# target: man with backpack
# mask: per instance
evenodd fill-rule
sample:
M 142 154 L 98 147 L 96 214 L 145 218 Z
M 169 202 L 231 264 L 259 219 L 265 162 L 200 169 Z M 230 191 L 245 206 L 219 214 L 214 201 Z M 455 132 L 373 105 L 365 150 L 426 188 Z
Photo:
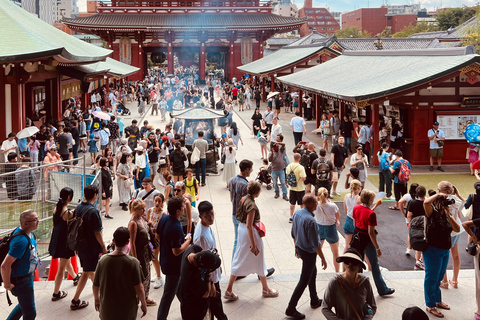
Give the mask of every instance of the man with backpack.
M 318 158 L 318 156 L 315 151 L 315 144 L 311 142 L 307 144 L 307 148 L 305 151 L 305 144 L 298 143 L 293 150 L 294 154 L 298 152 L 301 156 L 300 164 L 305 168 L 306 176 L 305 184 L 307 193 L 311 192 L 312 185 L 315 185 L 315 181 L 316 179 L 315 174 L 312 174 L 311 170 L 313 162 Z M 303 146 L 303 148 L 300 147 Z
M 327 151 L 324 149 L 320 149 L 319 154 L 319 158 L 315 159 L 311 167 L 311 172 L 315 177 L 315 194 L 317 194 L 317 190 L 322 187 L 326 188 L 330 196 L 332 174 L 333 172 L 333 166 L 331 161 L 326 158 Z
M 93 281 L 96 268 L 99 259 L 102 253 L 106 255 L 107 251 L 101 232 L 103 228 L 99 212 L 94 205 L 98 197 L 99 190 L 96 185 L 89 185 L 84 188 L 85 201 L 78 205 L 75 210 L 74 215 L 75 220 L 69 223 L 67 240 L 67 244 L 75 250 L 76 250 L 82 266 L 83 272 L 79 280 L 76 292 L 71 302 L 70 309 L 75 310 L 84 308 L 88 306 L 88 302 L 79 300 L 80 295 L 85 287 L 86 283 L 89 278 Z M 75 223 L 79 224 L 78 228 L 71 228 Z M 81 220 L 81 223 L 76 222 Z
M 143 189 L 142 189 L 135 198 L 143 200 L 146 203 L 145 210 L 148 211 L 148 209 L 155 207 L 154 203 L 154 199 L 156 195 L 160 193 L 153 185 L 153 181 L 150 177 L 146 177 L 142 182 Z
M 396 202 L 394 206 L 388 208 L 394 210 L 399 210 L 398 206 L 398 202 L 403 196 L 407 191 L 408 182 L 410 178 L 410 171 L 411 167 L 410 162 L 403 158 L 403 154 L 399 149 L 395 153 L 396 158 L 394 161 L 393 165 L 389 167 L 389 171 L 390 170 L 394 176 L 394 193 Z
M 36 212 L 30 209 L 23 212 L 20 216 L 20 224 L 11 235 L 3 238 L 0 242 L 2 264 L 1 265 L 1 281 L 3 281 L 5 289 L 11 291 L 13 295 L 17 297 L 18 303 L 7 318 L 10 319 L 20 319 L 22 316 L 24 320 L 31 320 L 36 318 L 36 312 L 34 296 L 34 288 L 33 284 L 34 274 L 39 261 L 37 254 L 37 244 L 31 232 L 38 228 L 39 220 Z M 7 295 L 7 299 L 11 305 L 11 301 Z
M 305 194 L 305 186 L 304 181 L 306 180 L 306 176 L 305 168 L 300 163 L 302 156 L 298 153 L 294 153 L 294 162 L 289 164 L 286 168 L 287 179 L 290 189 L 289 197 L 290 203 L 290 217 L 289 222 L 292 223 L 295 209 L 295 204 L 298 204 L 303 209 L 303 204 L 302 200 Z

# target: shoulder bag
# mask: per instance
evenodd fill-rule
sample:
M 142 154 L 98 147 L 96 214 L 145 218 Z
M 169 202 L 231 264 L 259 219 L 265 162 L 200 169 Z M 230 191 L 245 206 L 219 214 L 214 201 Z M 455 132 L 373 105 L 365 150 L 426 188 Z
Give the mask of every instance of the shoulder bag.
M 259 234 L 260 237 L 265 237 L 266 233 L 266 228 L 264 224 L 260 221 L 253 225 L 255 229 L 256 229 Z M 240 210 L 244 211 L 243 205 L 245 197 L 246 196 L 242 197 L 241 202 L 239 208 Z
M 339 279 L 340 275 L 339 277 L 337 274 L 336 279 L 340 286 L 350 306 L 353 310 L 354 311 L 356 316 L 358 320 L 362 320 L 362 318 L 357 311 L 350 298 L 345 288 L 341 282 L 340 277 Z
M 334 225 L 336 225 L 336 220 L 334 220 L 327 215 L 324 211 L 321 204 L 318 205 L 318 206 L 327 219 L 333 222 Z

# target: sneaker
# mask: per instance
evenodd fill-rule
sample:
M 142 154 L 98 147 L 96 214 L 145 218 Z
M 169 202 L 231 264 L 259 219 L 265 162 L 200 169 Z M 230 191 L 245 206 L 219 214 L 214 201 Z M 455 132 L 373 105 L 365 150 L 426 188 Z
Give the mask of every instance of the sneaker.
M 274 198 L 276 199 L 279 198 L 279 194 L 275 194 Z
M 425 268 L 425 267 L 424 263 L 422 259 L 418 260 L 417 260 L 414 266 L 414 270 L 416 271 L 420 270 L 424 270 Z
M 283 198 L 285 201 L 289 201 L 288 197 L 285 195 L 284 194 Z
M 157 278 L 154 283 L 154 289 L 157 289 L 163 286 L 164 282 L 162 278 L 160 277 L 161 278 Z
M 444 169 L 441 167 L 437 167 L 437 171 L 438 170 L 442 172 L 444 172 Z
M 410 256 L 411 255 L 413 250 L 408 248 L 407 247 L 405 254 L 405 255 Z
M 340 196 L 340 194 L 338 192 L 334 191 L 333 190 L 332 195 L 336 196 Z
M 106 216 L 105 215 L 105 219 L 112 219 L 114 218 L 110 215 Z
M 433 166 L 430 166 L 429 170 L 432 171 L 434 170 Z

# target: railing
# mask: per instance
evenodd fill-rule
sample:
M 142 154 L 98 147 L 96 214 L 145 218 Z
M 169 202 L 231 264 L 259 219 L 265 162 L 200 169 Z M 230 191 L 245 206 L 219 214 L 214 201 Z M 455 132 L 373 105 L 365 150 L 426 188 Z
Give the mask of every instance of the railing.
M 100 8 L 125 7 L 145 8 L 146 7 L 172 8 L 185 7 L 199 7 L 203 9 L 214 8 L 236 8 L 240 7 L 242 8 L 249 7 L 253 8 L 264 7 L 271 7 L 272 1 L 261 0 L 247 1 L 138 1 L 132 0 L 128 1 L 122 0 L 117 1 L 115 0 L 108 0 L 99 2 Z
M 21 171 L 1 170 L 6 173 L 0 174 L 0 183 L 4 185 L 0 190 L 0 238 L 12 232 L 19 224 L 20 213 L 28 209 L 33 209 L 38 215 L 40 221 L 38 227 L 34 232 L 38 244 L 38 252 L 40 257 L 48 256 L 48 246 L 51 237 L 53 213 L 62 188 L 69 187 L 74 191 L 74 198 L 69 206 L 73 209 L 83 198 L 84 186 L 91 184 L 96 184 L 101 188 L 100 169 L 86 168 L 85 158 L 79 158 L 53 164 L 33 163 Z M 97 208 L 101 207 L 101 201 L 97 201 Z M 78 161 L 78 165 L 72 165 L 72 161 Z M 12 165 L 3 162 L 0 166 Z M 17 166 L 23 165 L 26 163 L 18 163 Z

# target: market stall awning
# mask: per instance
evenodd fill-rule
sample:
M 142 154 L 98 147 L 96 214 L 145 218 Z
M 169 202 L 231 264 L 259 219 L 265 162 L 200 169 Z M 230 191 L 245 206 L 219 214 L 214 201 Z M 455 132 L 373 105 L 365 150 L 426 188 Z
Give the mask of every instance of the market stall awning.
M 129 76 L 135 73 L 140 70 L 140 69 L 121 62 L 111 58 L 106 58 L 106 60 L 98 62 L 85 65 L 74 66 L 66 67 L 60 67 L 63 72 L 68 75 L 78 79 L 83 80 L 89 77 L 100 75 L 107 75 L 121 78 Z
M 228 112 L 220 110 L 210 109 L 212 108 L 206 108 L 199 106 L 192 108 L 187 108 L 180 110 L 174 110 L 169 114 L 173 118 L 195 120 L 202 120 L 215 119 L 222 118 L 228 116 Z
M 450 74 L 476 62 L 480 62 L 480 56 L 475 53 L 475 48 L 469 47 L 446 49 L 389 51 L 390 50 L 366 51 L 344 51 L 342 55 L 326 63 L 289 75 L 277 78 L 282 83 L 311 92 L 354 102 L 383 97 L 421 85 Z
M 82 41 L 60 30 L 37 18 L 30 13 L 7 0 L 0 0 L 0 21 L 2 26 L 0 36 L 0 62 L 21 61 L 53 57 L 60 63 L 66 63 L 70 64 L 94 62 L 103 60 L 110 55 L 112 51 Z
M 324 46 L 316 46 L 312 47 L 285 47 L 267 56 L 236 68 L 246 73 L 260 75 L 270 73 L 293 66 L 297 63 L 310 57 L 324 49 Z

